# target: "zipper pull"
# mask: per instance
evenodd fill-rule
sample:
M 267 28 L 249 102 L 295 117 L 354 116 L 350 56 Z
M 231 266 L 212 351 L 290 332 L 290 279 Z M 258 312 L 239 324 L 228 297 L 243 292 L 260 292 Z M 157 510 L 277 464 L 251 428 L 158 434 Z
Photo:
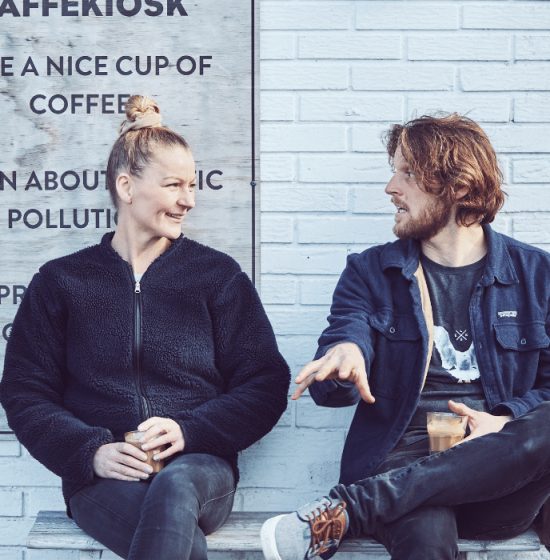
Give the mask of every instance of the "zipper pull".
M 135 293 L 141 293 L 140 282 L 138 281 L 136 281 L 135 288 Z

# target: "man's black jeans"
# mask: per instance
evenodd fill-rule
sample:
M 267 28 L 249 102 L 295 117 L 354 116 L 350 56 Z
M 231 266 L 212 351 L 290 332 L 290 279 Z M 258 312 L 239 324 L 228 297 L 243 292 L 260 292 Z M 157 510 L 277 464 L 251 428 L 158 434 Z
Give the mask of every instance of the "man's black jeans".
M 506 424 L 501 432 L 487 435 L 465 442 L 439 454 L 421 458 L 406 466 L 375 475 L 349 486 L 338 485 L 330 491 L 331 499 L 346 501 L 350 522 L 349 535 L 372 534 L 389 550 L 393 560 L 451 560 L 457 557 L 457 537 L 486 540 L 513 538 L 527 529 L 550 494 L 550 402 L 544 402 L 523 416 Z
M 71 512 L 76 523 L 89 535 L 123 558 L 133 560 L 204 560 L 208 557 L 205 535 L 213 532 L 227 520 L 232 508 L 235 489 L 235 479 L 232 467 L 224 460 L 210 455 L 198 454 L 179 455 L 149 482 L 128 482 L 111 479 L 101 479 L 95 484 L 83 488 L 70 499 Z

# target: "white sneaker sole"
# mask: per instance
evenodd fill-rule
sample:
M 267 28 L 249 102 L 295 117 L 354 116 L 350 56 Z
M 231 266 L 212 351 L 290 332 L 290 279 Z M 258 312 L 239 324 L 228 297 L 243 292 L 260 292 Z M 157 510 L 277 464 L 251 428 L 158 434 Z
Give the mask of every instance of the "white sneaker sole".
M 261 531 L 261 543 L 264 556 L 266 560 L 282 560 L 278 552 L 276 544 L 275 533 L 276 526 L 280 519 L 286 515 L 284 514 L 268 519 L 263 525 Z

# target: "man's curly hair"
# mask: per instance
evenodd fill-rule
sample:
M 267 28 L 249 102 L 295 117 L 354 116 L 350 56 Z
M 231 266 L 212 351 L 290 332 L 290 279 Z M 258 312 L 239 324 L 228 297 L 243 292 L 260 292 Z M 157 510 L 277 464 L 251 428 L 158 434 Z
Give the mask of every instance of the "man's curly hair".
M 457 207 L 456 222 L 468 227 L 476 223 L 484 225 L 492 222 L 504 203 L 505 193 L 502 189 L 503 175 L 498 165 L 496 153 L 487 136 L 478 124 L 466 117 L 453 113 L 441 113 L 433 116 L 425 115 L 401 125 L 393 125 L 383 137 L 392 167 L 396 151 L 400 146 L 402 154 L 415 176 L 419 187 L 427 192 L 452 201 Z M 468 193 L 460 199 L 456 199 L 456 193 L 464 187 L 468 188 Z

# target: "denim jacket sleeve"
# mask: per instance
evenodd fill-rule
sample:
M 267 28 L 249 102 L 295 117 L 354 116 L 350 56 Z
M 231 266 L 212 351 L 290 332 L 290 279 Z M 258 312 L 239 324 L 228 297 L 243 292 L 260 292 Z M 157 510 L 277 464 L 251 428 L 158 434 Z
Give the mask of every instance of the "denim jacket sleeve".
M 353 254 L 348 257 L 347 265 L 342 274 L 334 292 L 330 315 L 328 319 L 329 325 L 323 332 L 319 340 L 319 346 L 314 359 L 319 359 L 333 346 L 347 342 L 356 344 L 364 357 L 367 375 L 374 355 L 372 339 L 372 329 L 369 323 L 369 316 L 373 314 L 374 308 L 371 291 L 367 283 L 361 266 L 360 255 Z M 326 380 L 322 382 L 314 382 L 309 389 L 313 399 L 319 406 L 340 407 L 355 405 L 361 399 L 355 384 L 333 380 Z

